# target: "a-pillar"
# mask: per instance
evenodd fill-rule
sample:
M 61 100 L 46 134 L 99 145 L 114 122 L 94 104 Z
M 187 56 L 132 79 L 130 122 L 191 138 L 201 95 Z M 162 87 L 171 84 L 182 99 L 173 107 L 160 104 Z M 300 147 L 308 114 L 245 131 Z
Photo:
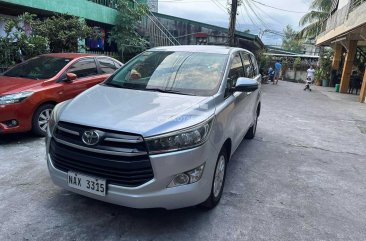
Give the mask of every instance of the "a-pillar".
M 364 78 L 363 76 L 363 81 L 360 93 L 360 102 L 363 103 L 365 102 L 366 88 L 366 70 L 365 68 Z
M 350 40 L 348 46 L 348 50 L 346 55 L 345 62 L 343 69 L 341 81 L 340 86 L 340 93 L 347 93 L 349 86 L 350 79 L 352 72 L 353 65 L 357 49 L 357 40 Z

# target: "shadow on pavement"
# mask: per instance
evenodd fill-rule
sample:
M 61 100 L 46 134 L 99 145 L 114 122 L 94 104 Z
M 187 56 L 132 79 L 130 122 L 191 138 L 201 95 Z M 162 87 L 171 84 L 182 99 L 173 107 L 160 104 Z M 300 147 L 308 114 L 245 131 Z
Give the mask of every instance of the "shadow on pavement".
M 186 226 L 196 225 L 203 222 L 212 212 L 196 207 L 186 208 L 174 210 L 156 209 L 134 209 L 103 202 L 86 197 L 64 190 L 60 190 L 44 204 L 48 209 L 52 209 L 55 214 L 62 218 L 64 230 L 76 230 L 81 233 L 88 232 L 93 232 L 94 234 L 89 236 L 97 237 L 101 233 L 108 233 L 112 237 L 120 237 L 127 233 L 134 237 L 150 237 L 156 235 L 160 235 L 168 230 L 178 230 Z
M 30 142 L 44 137 L 41 137 L 37 136 L 30 132 L 28 132 L 26 133 L 7 134 L 0 134 L 0 145 L 18 144 Z

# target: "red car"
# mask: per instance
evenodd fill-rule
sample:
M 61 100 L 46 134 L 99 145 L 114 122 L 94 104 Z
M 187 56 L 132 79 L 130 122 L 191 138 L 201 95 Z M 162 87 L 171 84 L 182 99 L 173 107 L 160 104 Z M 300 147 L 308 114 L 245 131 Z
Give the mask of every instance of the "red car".
M 80 93 L 89 88 L 103 81 L 124 64 L 110 57 L 84 54 L 57 53 L 59 54 L 48 54 L 39 56 L 17 65 L 0 75 L 0 134 L 8 133 L 25 132 L 31 130 L 38 135 L 45 135 L 48 121 L 51 111 L 57 103 L 73 98 Z

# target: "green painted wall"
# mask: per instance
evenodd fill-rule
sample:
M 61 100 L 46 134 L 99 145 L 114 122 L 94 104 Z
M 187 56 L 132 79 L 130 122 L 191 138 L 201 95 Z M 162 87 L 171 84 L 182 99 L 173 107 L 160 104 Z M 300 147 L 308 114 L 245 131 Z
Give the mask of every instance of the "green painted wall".
M 116 10 L 90 1 L 84 0 L 0 0 L 0 2 L 9 3 L 42 10 L 60 13 L 65 13 L 76 16 L 102 23 L 109 24 L 113 25 L 117 14 Z M 142 0 L 138 2 L 146 3 L 146 0 Z

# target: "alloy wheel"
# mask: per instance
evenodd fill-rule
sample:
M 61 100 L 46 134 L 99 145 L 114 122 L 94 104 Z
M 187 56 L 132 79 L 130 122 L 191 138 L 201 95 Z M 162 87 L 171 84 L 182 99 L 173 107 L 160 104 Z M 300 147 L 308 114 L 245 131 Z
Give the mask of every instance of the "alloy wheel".
M 216 199 L 219 196 L 223 185 L 225 173 L 226 164 L 225 157 L 222 155 L 221 155 L 218 162 L 215 173 L 214 180 L 213 193 Z
M 46 132 L 48 124 L 49 119 L 51 115 L 52 109 L 47 109 L 43 110 L 40 114 L 38 118 L 38 124 L 41 130 L 45 132 Z

